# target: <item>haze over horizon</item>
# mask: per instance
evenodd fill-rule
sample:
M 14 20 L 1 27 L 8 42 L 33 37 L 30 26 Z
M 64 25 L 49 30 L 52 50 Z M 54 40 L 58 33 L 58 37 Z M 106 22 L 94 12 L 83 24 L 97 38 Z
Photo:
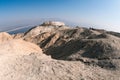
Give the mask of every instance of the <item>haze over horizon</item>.
M 41 19 L 46 19 L 48 18 L 57 19 L 55 18 L 68 21 L 73 22 L 80 24 L 84 24 L 96 27 L 97 28 L 105 29 L 113 31 L 120 32 L 120 22 L 119 24 L 120 18 L 120 1 L 118 0 L 81 0 L 0 0 L 0 29 L 7 28 L 10 26 L 16 26 L 20 24 L 21 25 L 33 24 L 37 24 Z

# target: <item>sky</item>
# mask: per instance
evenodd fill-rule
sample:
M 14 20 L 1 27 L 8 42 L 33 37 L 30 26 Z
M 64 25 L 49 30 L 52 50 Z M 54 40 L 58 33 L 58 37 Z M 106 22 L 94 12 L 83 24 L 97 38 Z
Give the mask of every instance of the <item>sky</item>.
M 30 24 L 38 22 L 42 19 L 46 18 L 51 19 L 49 18 L 55 19 L 59 19 L 64 20 L 81 24 L 84 24 L 98 28 L 101 28 L 118 32 L 120 32 L 120 0 L 0 0 L 0 29 L 6 28 L 10 26 L 14 26 L 18 24 L 19 25 Z

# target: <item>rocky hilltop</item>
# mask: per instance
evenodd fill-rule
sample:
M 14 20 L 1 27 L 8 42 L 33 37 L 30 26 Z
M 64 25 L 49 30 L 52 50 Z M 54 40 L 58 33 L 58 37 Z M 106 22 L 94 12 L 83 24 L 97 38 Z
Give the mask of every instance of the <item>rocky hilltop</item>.
M 25 79 L 34 80 L 120 80 L 120 33 L 112 32 L 104 30 L 97 29 L 91 28 L 75 27 L 71 27 L 67 26 L 62 22 L 56 22 L 48 21 L 50 22 L 45 22 L 42 24 L 38 26 L 36 26 L 24 33 L 22 33 L 11 35 L 5 32 L 1 33 L 0 34 L 0 60 L 0 72 L 1 70 L 0 76 L 0 80 L 27 80 Z

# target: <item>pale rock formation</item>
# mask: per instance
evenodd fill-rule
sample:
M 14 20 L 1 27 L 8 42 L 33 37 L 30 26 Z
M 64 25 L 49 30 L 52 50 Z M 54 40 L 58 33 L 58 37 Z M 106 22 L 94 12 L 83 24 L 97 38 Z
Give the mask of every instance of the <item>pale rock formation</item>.
M 36 45 L 32 43 L 24 41 L 25 40 L 19 39 L 15 39 L 7 41 L 1 43 L 0 46 L 0 54 L 5 54 L 5 53 L 9 54 L 7 53 L 14 54 L 25 54 L 38 53 L 42 53 L 42 49 L 41 49 Z
M 5 32 L 1 32 L 0 35 L 0 43 L 4 42 L 5 41 L 11 40 L 12 38 L 12 36 Z

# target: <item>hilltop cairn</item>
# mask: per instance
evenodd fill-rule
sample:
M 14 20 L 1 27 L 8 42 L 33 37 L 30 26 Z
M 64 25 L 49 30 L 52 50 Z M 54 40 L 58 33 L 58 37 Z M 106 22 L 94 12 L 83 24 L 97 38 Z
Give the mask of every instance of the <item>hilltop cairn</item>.
M 65 26 L 65 23 L 61 22 L 53 21 L 49 21 L 48 22 L 44 22 L 44 23 L 40 25 L 42 26 Z

